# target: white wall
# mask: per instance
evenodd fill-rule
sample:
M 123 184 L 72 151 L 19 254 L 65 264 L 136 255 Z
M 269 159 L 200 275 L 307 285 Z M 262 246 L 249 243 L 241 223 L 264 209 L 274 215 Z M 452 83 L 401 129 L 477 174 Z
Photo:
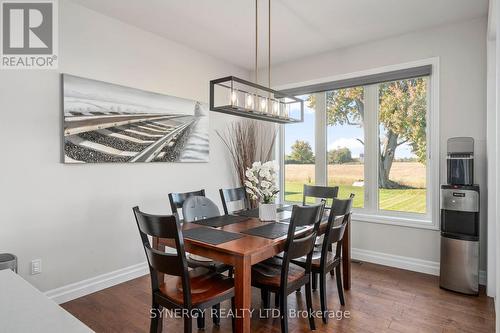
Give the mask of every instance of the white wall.
M 491 296 L 495 296 L 496 286 L 496 231 L 497 209 L 497 203 L 496 170 L 498 162 L 497 153 L 497 146 L 496 142 L 497 138 L 496 105 L 496 43 L 494 35 L 489 34 L 487 44 L 487 182 L 488 190 L 487 241 L 487 279 L 488 283 L 487 294 Z
M 486 187 L 486 18 L 437 28 L 372 42 L 282 64 L 273 68 L 273 86 L 280 86 L 382 67 L 436 57 L 440 57 L 440 113 L 441 183 L 446 182 L 446 139 L 455 136 L 471 136 L 475 138 L 475 180 L 485 194 Z M 417 263 L 434 267 L 439 260 L 439 231 L 427 230 L 354 221 L 352 235 L 353 247 L 358 249 L 365 256 L 375 252 L 389 255 L 386 260 L 399 260 L 391 255 L 415 258 Z M 481 271 L 486 268 L 486 195 L 483 194 L 481 205 Z
M 0 200 L 2 211 L 0 221 L 0 252 L 12 252 L 19 256 L 19 273 L 42 290 L 48 290 L 145 261 L 131 209 L 136 204 L 148 212 L 169 213 L 167 193 L 172 192 L 206 188 L 209 196 L 218 201 L 218 187 L 232 185 L 226 153 L 214 131 L 234 119 L 211 112 L 210 162 L 203 164 L 127 164 L 67 165 L 61 164 L 61 128 L 60 77 L 58 71 L 0 71 L 0 108 L 2 115 L 0 126 L 0 139 L 2 146 L 0 181 Z M 106 81 L 166 94 L 208 102 L 208 80 L 231 74 L 246 77 L 248 72 L 188 48 L 66 1 L 60 1 L 60 72 Z M 43 274 L 29 276 L 29 262 L 36 258 L 43 259 Z
M 500 195 L 500 166 L 498 154 L 500 149 L 500 135 L 498 134 L 500 130 L 500 65 L 500 34 L 500 6 L 497 0 L 491 0 L 490 4 L 491 16 L 493 24 L 492 29 L 494 32 L 496 50 L 495 51 L 495 63 L 496 67 L 495 74 L 495 81 L 496 113 L 496 126 L 495 130 L 496 134 L 496 157 L 497 161 L 496 166 L 496 170 L 494 170 L 496 183 L 493 189 L 496 193 L 497 199 Z M 500 220 L 497 208 L 494 224 L 495 223 L 494 231 L 495 229 L 494 246 L 489 247 L 494 251 L 494 255 L 496 260 L 496 272 L 495 277 L 496 289 L 495 298 L 496 320 L 496 332 L 500 333 L 500 311 L 498 297 L 500 294 Z M 498 201 L 496 203 L 498 207 Z

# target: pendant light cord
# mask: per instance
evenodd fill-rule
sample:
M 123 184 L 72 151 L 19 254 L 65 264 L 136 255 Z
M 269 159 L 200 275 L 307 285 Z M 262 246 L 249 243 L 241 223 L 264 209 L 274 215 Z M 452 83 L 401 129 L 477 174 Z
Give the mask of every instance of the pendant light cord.
M 268 87 L 271 87 L 271 0 L 268 0 Z M 255 83 L 258 84 L 258 0 L 255 0 Z
M 268 86 L 270 89 L 271 85 L 271 0 L 268 0 Z
M 255 83 L 258 84 L 258 0 L 255 0 Z

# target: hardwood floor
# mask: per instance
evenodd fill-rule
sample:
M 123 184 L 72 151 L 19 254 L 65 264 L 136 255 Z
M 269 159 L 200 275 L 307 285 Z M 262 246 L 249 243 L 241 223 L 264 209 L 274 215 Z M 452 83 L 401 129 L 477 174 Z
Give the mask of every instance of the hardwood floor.
M 352 289 L 345 292 L 346 306 L 341 308 L 338 298 L 334 278 L 329 276 L 327 280 L 329 311 L 350 311 L 350 316 L 341 320 L 331 319 L 327 325 L 323 324 L 320 318 L 316 319 L 317 332 L 443 332 L 469 332 L 474 333 L 495 332 L 495 320 L 493 299 L 485 296 L 483 289 L 480 296 L 466 296 L 442 290 L 438 286 L 438 277 L 367 263 L 352 264 Z M 66 303 L 61 306 L 67 310 L 97 332 L 147 332 L 149 328 L 150 288 L 149 276 L 145 276 Z M 279 319 L 259 319 L 260 295 L 257 289 L 253 289 L 252 305 L 256 310 L 251 322 L 253 332 L 280 332 Z M 308 332 L 309 328 L 307 318 L 290 318 L 289 323 L 290 332 Z M 291 294 L 288 299 L 290 309 L 305 310 L 305 292 Z M 231 319 L 222 318 L 220 328 L 212 327 L 211 320 L 206 321 L 206 332 L 231 332 Z M 164 319 L 164 332 L 182 332 L 182 319 Z M 319 290 L 313 293 L 313 304 L 315 311 L 320 309 Z M 229 309 L 229 304 L 222 304 L 222 308 Z M 196 332 L 195 322 L 192 331 Z

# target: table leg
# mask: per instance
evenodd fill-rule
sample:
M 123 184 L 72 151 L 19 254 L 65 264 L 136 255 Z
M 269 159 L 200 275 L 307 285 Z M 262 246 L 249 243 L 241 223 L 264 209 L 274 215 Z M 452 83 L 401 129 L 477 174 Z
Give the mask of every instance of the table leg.
M 246 258 L 242 257 L 237 259 L 239 260 L 235 264 L 234 278 L 235 284 L 235 293 L 236 323 L 236 333 L 250 333 L 251 305 L 251 266 L 250 261 Z
M 349 220 L 346 226 L 343 239 L 342 248 L 342 258 L 343 282 L 345 291 L 351 289 L 351 221 Z

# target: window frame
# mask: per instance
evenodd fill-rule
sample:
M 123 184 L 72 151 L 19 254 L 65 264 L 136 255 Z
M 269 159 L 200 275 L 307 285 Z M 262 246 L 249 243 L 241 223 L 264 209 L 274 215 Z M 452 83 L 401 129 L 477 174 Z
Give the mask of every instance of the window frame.
M 372 138 L 365 147 L 365 188 L 364 192 L 365 200 L 364 208 L 354 209 L 353 220 L 357 221 L 426 229 L 439 230 L 440 151 L 439 128 L 439 58 L 435 57 L 407 63 L 381 67 L 369 70 L 340 75 L 304 82 L 280 86 L 275 88 L 279 90 L 338 80 L 346 79 L 404 69 L 425 65 L 432 65 L 432 73 L 428 78 L 427 92 L 428 96 L 427 101 L 427 162 L 426 169 L 427 177 L 426 214 L 385 210 L 379 209 L 378 189 L 378 140 L 373 139 L 378 137 L 378 85 L 374 84 L 365 86 L 365 98 L 367 109 L 376 110 L 376 112 L 368 112 L 364 132 L 365 138 Z M 326 109 L 323 105 L 315 110 L 315 123 L 316 129 L 315 146 L 316 161 L 327 161 L 327 150 Z M 284 160 L 284 138 L 285 134 L 284 125 L 280 125 L 276 153 L 279 158 L 280 172 L 279 180 L 280 184 L 279 201 L 284 202 L 285 167 Z M 316 185 L 326 185 L 328 178 L 327 172 L 328 168 L 328 163 L 315 163 Z

